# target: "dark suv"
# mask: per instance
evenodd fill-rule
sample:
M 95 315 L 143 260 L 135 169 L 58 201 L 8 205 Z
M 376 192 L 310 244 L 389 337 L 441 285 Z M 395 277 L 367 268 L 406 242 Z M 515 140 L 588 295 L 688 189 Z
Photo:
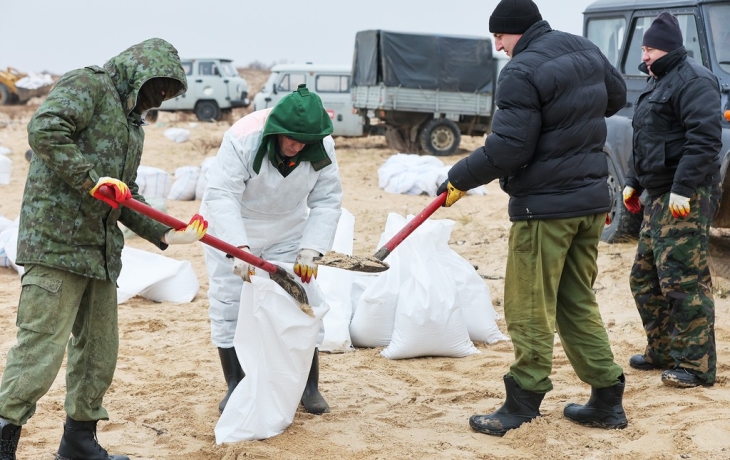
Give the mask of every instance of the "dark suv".
M 598 0 L 587 7 L 584 13 L 583 35 L 596 44 L 623 75 L 628 89 L 627 104 L 617 115 L 607 119 L 608 135 L 605 148 L 609 169 L 609 185 L 614 205 L 611 213 L 612 223 L 605 228 L 601 239 L 610 243 L 637 236 L 641 221 L 641 214 L 631 214 L 624 206 L 621 193 L 624 186 L 628 160 L 632 152 L 632 120 L 635 102 L 646 84 L 647 75 L 639 71 L 638 66 L 641 62 L 641 44 L 644 32 L 660 12 L 667 11 L 675 15 L 679 21 L 688 55 L 708 68 L 717 76 L 721 85 L 722 103 L 717 108 L 717 116 L 723 119 L 722 156 L 723 197 L 714 223 L 716 227 L 730 227 L 730 189 L 725 182 L 729 158 L 727 154 L 730 147 L 730 124 L 722 115 L 728 108 L 728 94 L 730 90 L 730 1 L 708 0 Z

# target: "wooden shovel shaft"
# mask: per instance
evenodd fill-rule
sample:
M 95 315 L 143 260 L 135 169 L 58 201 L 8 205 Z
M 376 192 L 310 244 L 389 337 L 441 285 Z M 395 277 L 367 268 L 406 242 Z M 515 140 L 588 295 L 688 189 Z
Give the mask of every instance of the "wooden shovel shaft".
M 382 261 L 407 237 L 439 208 L 444 204 L 447 196 L 447 192 L 445 192 L 440 195 L 422 211 L 407 223 L 403 229 L 401 230 L 378 250 L 374 255 L 375 258 Z

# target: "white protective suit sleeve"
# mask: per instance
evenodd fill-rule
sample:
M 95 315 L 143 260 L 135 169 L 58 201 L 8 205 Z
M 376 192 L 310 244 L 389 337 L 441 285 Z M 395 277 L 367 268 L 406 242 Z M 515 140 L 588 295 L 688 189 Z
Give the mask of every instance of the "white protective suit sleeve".
M 341 212 L 342 198 L 343 194 L 341 184 L 338 165 L 336 159 L 334 145 L 334 141 L 330 135 L 323 139 L 325 149 L 333 163 L 321 169 L 319 177 L 308 197 L 307 204 L 310 210 L 300 247 L 308 249 L 313 249 L 323 254 L 331 250 Z

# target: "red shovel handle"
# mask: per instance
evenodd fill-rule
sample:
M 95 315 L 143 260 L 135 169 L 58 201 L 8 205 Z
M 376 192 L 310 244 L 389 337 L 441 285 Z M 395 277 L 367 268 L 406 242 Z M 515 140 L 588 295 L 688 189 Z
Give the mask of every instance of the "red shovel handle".
M 444 204 L 447 196 L 447 192 L 443 192 L 430 204 L 422 211 L 407 223 L 404 228 L 395 235 L 376 252 L 374 257 L 382 261 L 407 237 L 439 208 Z
M 200 241 L 248 263 L 262 269 L 271 274 L 277 274 L 279 270 L 286 273 L 283 269 L 252 254 L 232 245 L 210 235 L 206 234 Z M 177 230 L 183 229 L 189 225 L 183 222 L 133 198 L 118 202 L 129 208 Z M 105 186 L 101 186 L 99 191 L 108 198 L 115 200 L 115 194 Z

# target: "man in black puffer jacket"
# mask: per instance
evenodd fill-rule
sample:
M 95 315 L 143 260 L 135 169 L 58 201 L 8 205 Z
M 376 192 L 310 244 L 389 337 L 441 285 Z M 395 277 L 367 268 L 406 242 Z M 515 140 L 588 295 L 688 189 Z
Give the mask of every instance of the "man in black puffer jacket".
M 448 192 L 445 206 L 450 206 L 468 190 L 499 178 L 504 191 L 510 195 L 509 210 L 511 222 L 504 297 L 504 313 L 516 357 L 504 379 L 507 396 L 504 405 L 493 414 L 471 416 L 470 427 L 479 432 L 500 436 L 540 415 L 539 407 L 546 392 L 552 389 L 551 379 L 554 333 L 557 329 L 566 355 L 579 378 L 592 386 L 592 396 L 586 405 L 568 404 L 564 416 L 580 424 L 610 428 L 625 428 L 628 423 L 621 403 L 625 381 L 621 367 L 615 362 L 592 288 L 597 274 L 597 247 L 610 205 L 607 164 L 603 148 L 606 137 L 605 117 L 613 116 L 626 103 L 626 88 L 621 76 L 594 44 L 584 38 L 551 29 L 531 0 L 501 0 L 488 22 L 497 50 L 504 50 L 511 59 L 499 76 L 492 129 L 483 146 L 453 166 L 438 193 Z

